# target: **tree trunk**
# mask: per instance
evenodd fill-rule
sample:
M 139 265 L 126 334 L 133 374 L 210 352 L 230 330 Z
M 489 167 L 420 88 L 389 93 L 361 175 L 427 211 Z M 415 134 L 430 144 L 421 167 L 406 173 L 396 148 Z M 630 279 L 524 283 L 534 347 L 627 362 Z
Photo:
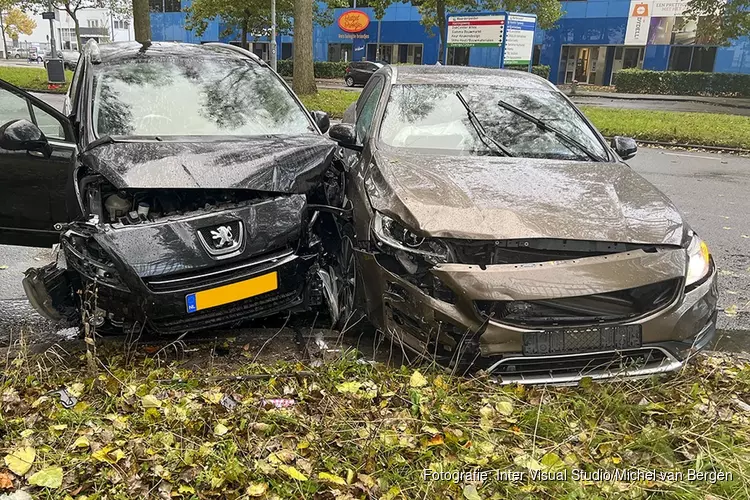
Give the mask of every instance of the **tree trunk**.
M 293 89 L 296 94 L 301 95 L 317 94 L 314 73 L 312 36 L 313 30 L 313 4 L 312 0 L 295 0 L 294 7 L 294 36 L 293 57 L 294 61 L 293 66 Z
M 247 38 L 248 38 L 248 27 L 246 19 L 243 23 L 241 30 L 241 47 L 246 50 L 249 50 L 249 46 Z
M 439 61 L 442 65 L 445 60 L 446 44 L 447 34 L 446 17 L 445 0 L 437 0 L 436 5 L 437 21 L 439 29 L 440 44 L 439 51 Z
M 151 29 L 149 9 L 149 0 L 133 0 L 133 23 L 135 40 L 141 43 L 145 43 L 151 41 Z
M 74 22 L 75 32 L 77 45 L 78 47 L 78 51 L 82 51 L 83 48 L 81 43 L 80 32 L 80 28 L 79 21 L 77 18 L 77 13 L 74 13 L 70 16 L 73 18 Z

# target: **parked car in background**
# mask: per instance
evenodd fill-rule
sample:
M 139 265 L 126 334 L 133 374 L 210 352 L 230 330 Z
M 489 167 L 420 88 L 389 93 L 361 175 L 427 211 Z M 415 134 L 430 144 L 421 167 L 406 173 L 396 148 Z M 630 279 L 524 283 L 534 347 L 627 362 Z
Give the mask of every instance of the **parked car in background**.
M 323 304 L 323 281 L 317 270 L 327 268 L 317 235 L 322 186 L 338 146 L 322 134 L 328 130 L 328 116 L 321 112 L 308 113 L 283 80 L 255 55 L 234 45 L 120 42 L 103 45 L 89 42 L 74 74 L 62 112 L 10 84 L 0 81 L 0 113 L 7 121 L 0 129 L 0 245 L 50 246 L 59 242 L 59 252 L 53 264 L 27 271 L 23 285 L 30 302 L 39 313 L 52 320 L 80 321 L 82 310 L 88 310 L 88 320 L 102 331 L 120 332 L 142 327 L 153 333 L 179 334 L 284 312 L 310 310 Z
M 352 87 L 356 85 L 365 85 L 374 72 L 383 67 L 383 64 L 378 62 L 362 61 L 353 61 L 348 64 L 345 70 L 344 80 L 347 86 Z
M 57 50 L 56 53 L 57 57 L 62 59 L 63 61 L 64 68 L 70 70 L 75 70 L 77 66 L 80 56 L 80 52 L 73 50 Z M 51 58 L 52 53 L 49 51 L 45 53 L 43 62 L 46 68 L 47 61 Z
M 345 184 L 342 209 L 352 214 L 352 223 L 342 223 L 342 283 L 349 288 L 338 310 L 362 307 L 373 324 L 411 355 L 438 361 L 459 371 L 478 366 L 506 382 L 571 383 L 586 377 L 645 376 L 679 369 L 692 353 L 707 346 L 715 334 L 717 315 L 717 272 L 706 243 L 694 232 L 672 201 L 623 162 L 637 153 L 634 140 L 615 136 L 610 146 L 565 95 L 545 79 L 524 72 L 449 66 L 388 66 L 373 74 L 357 101 L 328 132 L 342 146 Z
M 8 53 L 8 58 L 20 59 L 24 58 L 28 58 L 29 54 L 29 53 L 28 49 L 13 47 L 14 48 L 9 48 Z
M 28 61 L 31 62 L 43 62 L 43 55 L 42 55 L 37 47 L 31 47 L 28 51 Z

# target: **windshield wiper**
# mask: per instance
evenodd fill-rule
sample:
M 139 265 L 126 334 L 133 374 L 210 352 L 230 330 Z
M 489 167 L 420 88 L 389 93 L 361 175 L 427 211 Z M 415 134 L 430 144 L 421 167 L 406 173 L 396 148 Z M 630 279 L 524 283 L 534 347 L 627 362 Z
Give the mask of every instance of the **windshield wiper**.
M 487 134 L 483 126 L 476 116 L 476 115 L 467 102 L 460 91 L 456 91 L 456 95 L 459 100 L 466 110 L 471 124 L 477 133 L 480 139 L 487 148 L 495 152 L 499 152 L 508 157 L 514 156 L 509 150 Z
M 90 143 L 83 152 L 87 152 L 99 146 L 106 144 L 111 144 L 117 142 L 109 135 L 103 135 L 98 138 Z
M 584 145 L 575 139 L 569 136 L 555 127 L 517 107 L 502 100 L 500 100 L 496 103 L 501 107 L 529 121 L 537 126 L 541 130 L 553 133 L 559 139 L 570 149 L 570 145 L 581 151 L 593 161 L 604 162 L 607 160 L 592 152 Z

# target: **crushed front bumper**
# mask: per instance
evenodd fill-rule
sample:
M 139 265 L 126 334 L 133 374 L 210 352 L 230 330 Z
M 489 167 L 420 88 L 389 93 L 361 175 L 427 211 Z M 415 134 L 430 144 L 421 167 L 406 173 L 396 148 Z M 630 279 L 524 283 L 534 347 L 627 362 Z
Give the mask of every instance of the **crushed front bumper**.
M 60 250 L 65 272 L 54 265 L 34 273 L 30 270 L 24 283 L 29 299 L 39 312 L 50 318 L 63 309 L 69 310 L 79 298 L 75 292 L 96 287 L 96 318 L 117 329 L 135 324 L 145 325 L 152 333 L 175 334 L 236 323 L 242 320 L 262 317 L 284 311 L 300 311 L 319 305 L 322 299 L 321 285 L 316 273 L 319 256 L 315 249 L 306 250 L 305 199 L 304 195 L 292 195 L 239 204 L 222 210 L 213 210 L 152 222 L 127 226 L 80 224 L 72 226 L 61 238 Z M 251 280 L 275 272 L 275 288 L 261 293 L 239 295 L 218 305 L 193 312 L 188 305 L 188 296 Z M 214 227 L 239 220 L 247 236 L 234 258 L 217 260 L 199 243 L 199 230 Z M 72 289 L 64 304 L 52 287 Z
M 530 356 L 522 354 L 524 333 L 557 327 L 552 325 L 519 326 L 484 317 L 476 310 L 476 300 L 522 301 L 584 296 L 637 287 L 668 280 L 683 280 L 686 267 L 685 250 L 675 249 L 655 252 L 636 251 L 557 262 L 479 266 L 455 264 L 436 265 L 431 271 L 456 297 L 455 304 L 439 300 L 381 265 L 376 254 L 360 252 L 360 263 L 366 282 L 372 284 L 367 290 L 370 317 L 377 326 L 410 351 L 424 357 L 455 364 L 466 360 L 498 376 L 503 382 L 538 383 L 572 383 L 584 377 L 601 378 L 646 376 L 678 369 L 693 352 L 707 346 L 715 332 L 718 291 L 715 269 L 700 286 L 687 290 L 680 284 L 678 291 L 665 305 L 639 317 L 608 324 L 639 325 L 643 343 L 636 349 L 628 349 Z

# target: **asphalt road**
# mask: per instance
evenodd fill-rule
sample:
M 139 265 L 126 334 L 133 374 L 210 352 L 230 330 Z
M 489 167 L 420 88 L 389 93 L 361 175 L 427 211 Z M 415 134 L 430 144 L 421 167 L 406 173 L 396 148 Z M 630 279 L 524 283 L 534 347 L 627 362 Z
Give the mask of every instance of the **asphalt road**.
M 631 167 L 667 194 L 681 210 L 695 230 L 708 242 L 720 272 L 720 308 L 719 321 L 720 337 L 719 348 L 750 351 L 750 216 L 750 159 L 741 156 L 673 150 L 642 148 L 636 157 L 629 162 Z M 49 338 L 54 333 L 28 306 L 21 284 L 24 270 L 42 265 L 51 260 L 52 254 L 49 249 L 35 249 L 0 245 L 0 267 L 9 266 L 0 270 L 0 345 L 5 344 L 11 331 L 15 336 L 25 325 L 30 330 L 42 332 L 41 337 Z M 62 96 L 51 94 L 38 94 L 58 107 L 62 104 Z M 733 306 L 737 308 L 737 314 L 731 314 Z

